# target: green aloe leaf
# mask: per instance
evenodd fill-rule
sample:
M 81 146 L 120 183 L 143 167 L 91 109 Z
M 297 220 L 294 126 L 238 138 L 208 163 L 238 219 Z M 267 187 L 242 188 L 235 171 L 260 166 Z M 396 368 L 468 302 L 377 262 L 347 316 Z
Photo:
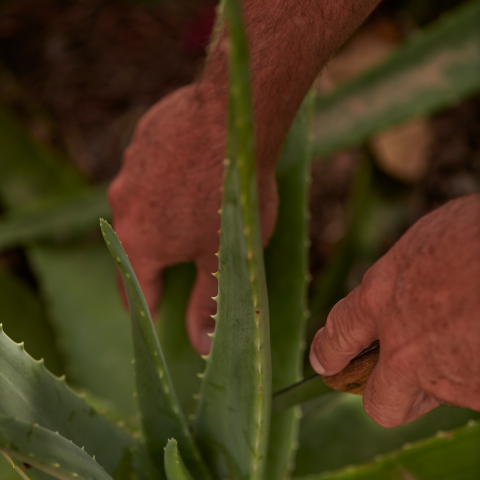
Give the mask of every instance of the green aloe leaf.
M 84 446 L 87 451 L 96 458 L 109 475 L 113 475 L 121 465 L 125 458 L 131 456 L 131 450 L 136 448 L 141 451 L 141 444 L 121 428 L 110 422 L 87 404 L 66 385 L 64 378 L 56 378 L 44 368 L 43 361 L 36 361 L 25 352 L 22 344 L 15 344 L 5 335 L 0 326 L 0 407 L 0 415 L 18 418 L 28 423 L 36 423 L 52 431 L 57 431 L 64 437 L 72 441 L 78 446 Z
M 271 404 L 271 370 L 268 301 L 263 260 L 255 168 L 253 124 L 248 66 L 248 55 L 239 1 L 227 0 L 225 3 L 231 37 L 230 54 L 230 104 L 226 170 L 223 193 L 219 262 L 216 328 L 201 388 L 195 430 L 203 455 L 219 479 L 259 479 L 264 477 Z
M 277 181 L 280 203 L 276 228 L 265 254 L 271 323 L 272 377 L 272 390 L 276 392 L 301 379 L 306 317 L 307 282 L 308 198 L 309 156 L 308 143 L 312 101 L 313 96 L 309 95 L 299 111 L 287 137 L 277 169 Z M 300 410 L 296 408 L 273 416 L 271 424 L 266 477 L 270 480 L 284 480 L 292 468 L 297 439 Z
M 86 389 L 95 395 L 110 400 L 124 415 L 132 415 L 137 413 L 134 397 L 133 348 L 129 318 L 123 307 L 117 290 L 115 268 L 103 242 L 90 245 L 43 246 L 27 249 L 27 257 L 39 282 L 51 323 L 55 330 L 58 346 L 65 360 L 65 371 L 70 382 L 81 389 Z
M 480 413 L 465 409 L 437 408 L 416 420 L 397 427 L 386 429 L 375 423 L 364 411 L 361 397 L 335 392 L 323 398 L 307 403 L 304 407 L 306 411 L 301 422 L 296 464 L 294 475 L 300 477 L 315 473 L 337 470 L 346 466 L 371 461 L 379 454 L 386 454 L 408 443 L 416 442 L 436 434 L 439 430 L 448 431 L 462 426 L 471 420 L 480 420 Z
M 81 234 L 97 226 L 99 217 L 109 217 L 109 208 L 105 197 L 106 191 L 104 186 L 79 191 L 73 194 L 65 195 L 46 201 L 34 204 L 34 206 L 27 209 L 23 207 L 22 211 L 0 217 L 0 250 L 23 244 L 45 239 L 68 238 Z
M 14 464 L 12 460 L 7 454 L 2 454 L 0 451 L 0 478 L 3 480 L 22 480 L 22 476 L 17 470 L 19 467 Z
M 57 350 L 54 333 L 47 321 L 45 309 L 35 293 L 32 289 L 6 269 L 0 267 L 0 304 L 1 320 L 6 334 L 17 343 L 24 341 L 28 352 L 36 359 L 44 358 L 46 367 L 55 374 L 60 375 L 64 372 L 62 359 Z
M 121 243 L 112 228 L 105 220 L 101 220 L 100 224 L 105 241 L 122 275 L 127 294 L 132 328 L 134 351 L 136 390 L 136 395 L 141 417 L 143 432 L 150 457 L 159 471 L 163 472 L 163 449 L 169 439 L 173 436 L 178 439 L 182 455 L 189 469 L 199 478 L 209 478 L 208 472 L 204 466 L 192 437 L 176 396 L 158 339 L 151 318 L 149 310 L 137 279 Z
M 167 444 L 165 448 L 164 463 L 165 461 L 165 471 L 167 476 L 167 480 L 194 480 L 186 468 L 180 455 L 178 451 L 178 448 L 176 440 L 170 439 Z
M 185 316 L 188 301 L 195 278 L 195 268 L 193 264 L 184 264 L 169 268 L 163 274 L 162 296 L 159 308 L 158 320 L 155 326 L 165 358 L 178 399 L 187 418 L 195 412 L 197 401 L 194 397 L 200 390 L 200 380 L 197 375 L 204 370 L 204 361 L 193 349 L 189 341 L 186 329 Z
M 28 135 L 23 127 L 4 107 L 0 105 L 0 198 L 6 207 L 12 210 L 28 206 L 40 199 L 51 199 L 63 195 L 68 195 L 86 188 L 86 183 L 72 166 L 61 160 L 51 152 L 37 143 Z
M 22 461 L 27 473 L 32 466 L 61 480 L 112 480 L 102 467 L 85 451 L 60 435 L 37 425 L 20 421 L 16 419 L 0 415 L 0 451 L 18 460 Z
M 465 4 L 450 12 L 407 42 L 382 63 L 350 82 L 346 83 L 330 94 L 317 99 L 314 125 L 314 138 L 313 154 L 315 158 L 326 156 L 340 149 L 357 145 L 367 140 L 376 133 L 415 117 L 432 113 L 456 103 L 480 90 L 480 3 L 476 0 Z
M 341 471 L 303 477 L 298 477 L 298 480 L 336 480 L 399 480 L 407 479 L 430 480 L 472 480 L 477 478 L 480 471 L 480 457 L 479 453 L 480 437 L 480 425 L 471 421 L 468 426 L 449 432 L 440 432 L 433 438 L 414 444 L 405 444 L 403 449 L 378 458 L 371 463 L 357 466 L 350 466 Z

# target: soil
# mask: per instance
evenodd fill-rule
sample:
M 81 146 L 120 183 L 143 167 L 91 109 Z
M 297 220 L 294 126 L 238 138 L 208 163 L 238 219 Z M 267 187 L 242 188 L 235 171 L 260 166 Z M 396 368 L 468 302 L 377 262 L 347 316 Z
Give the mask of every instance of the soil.
M 200 68 L 215 15 L 214 5 L 207 2 L 188 0 L 173 3 L 156 2 L 143 5 L 115 0 L 11 0 L 0 3 L 0 60 L 13 74 L 30 102 L 39 103 L 56 128 L 37 126 L 35 133 L 64 151 L 77 165 L 84 174 L 97 181 L 110 179 L 118 169 L 122 152 L 127 144 L 136 121 L 152 104 L 171 91 L 192 81 Z M 10 102 L 6 92 L 4 101 Z

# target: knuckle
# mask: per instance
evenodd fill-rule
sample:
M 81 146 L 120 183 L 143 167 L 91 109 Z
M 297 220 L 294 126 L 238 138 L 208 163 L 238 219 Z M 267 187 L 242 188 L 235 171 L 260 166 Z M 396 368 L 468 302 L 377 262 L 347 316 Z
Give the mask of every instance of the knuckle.
M 364 274 L 359 290 L 359 306 L 362 313 L 367 316 L 375 316 L 382 311 L 391 298 L 394 286 L 394 276 L 389 267 L 389 261 L 387 257 L 383 257 Z
M 390 418 L 376 408 L 371 406 L 368 402 L 364 404 L 364 409 L 368 416 L 379 425 L 385 428 L 391 428 L 396 427 L 400 425 L 405 422 L 397 420 L 399 419 L 394 419 Z
M 354 352 L 355 348 L 352 341 L 352 317 L 348 314 L 346 306 L 346 300 L 344 299 L 335 306 L 328 318 L 325 327 L 326 340 L 332 349 L 340 353 L 347 353 Z

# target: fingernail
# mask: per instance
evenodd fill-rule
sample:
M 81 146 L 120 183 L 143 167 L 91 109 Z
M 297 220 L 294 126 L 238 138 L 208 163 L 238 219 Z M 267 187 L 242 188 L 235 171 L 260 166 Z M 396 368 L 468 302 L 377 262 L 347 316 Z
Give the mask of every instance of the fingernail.
M 325 370 L 323 366 L 320 363 L 313 349 L 313 347 L 310 352 L 309 359 L 312 367 L 318 374 L 323 375 L 325 374 Z

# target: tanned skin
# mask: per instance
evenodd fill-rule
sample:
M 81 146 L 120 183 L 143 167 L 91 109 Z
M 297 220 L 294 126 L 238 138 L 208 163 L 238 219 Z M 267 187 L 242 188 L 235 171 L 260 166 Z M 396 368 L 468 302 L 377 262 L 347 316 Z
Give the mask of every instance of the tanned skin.
M 153 315 L 161 294 L 161 274 L 165 267 L 182 262 L 196 262 L 197 277 L 187 311 L 187 328 L 192 345 L 201 354 L 210 350 L 209 334 L 215 327 L 210 315 L 215 313 L 216 305 L 211 298 L 217 294 L 217 281 L 211 274 L 217 270 L 218 237 L 227 115 L 227 33 L 224 29 L 211 51 L 204 72 L 196 82 L 174 92 L 152 107 L 139 121 L 131 144 L 126 151 L 121 171 L 111 185 L 108 196 L 113 213 L 114 226 L 132 263 Z M 411 420 L 440 403 L 427 395 L 461 405 L 471 398 L 468 407 L 480 408 L 472 403 L 474 394 L 479 398 L 478 389 L 456 402 L 451 395 L 437 389 L 446 382 L 438 378 L 439 362 L 447 362 L 456 371 L 471 372 L 459 359 L 431 354 L 441 344 L 462 338 L 468 321 L 456 323 L 454 311 L 460 303 L 451 304 L 451 329 L 458 333 L 442 340 L 429 332 L 436 331 L 430 317 L 425 316 L 425 306 L 418 310 L 418 296 L 422 290 L 426 299 L 432 293 L 428 282 L 420 282 L 416 273 L 404 280 L 410 287 L 402 286 L 402 307 L 409 311 L 408 321 L 419 331 L 401 337 L 392 319 L 398 309 L 397 286 L 386 291 L 383 278 L 393 275 L 390 284 L 398 285 L 395 280 L 420 248 L 414 242 L 402 239 L 395 248 L 369 271 L 362 285 L 333 310 L 326 327 L 318 333 L 312 347 L 312 363 L 317 370 L 332 374 L 338 371 L 374 337 L 380 339 L 382 346 L 380 362 L 366 388 L 364 402 L 366 411 L 380 424 L 390 426 Z M 282 144 L 301 102 L 319 71 L 376 6 L 379 0 L 244 0 L 243 7 L 250 52 L 255 121 L 256 148 L 263 242 L 267 244 L 275 224 L 278 202 L 274 173 Z M 406 345 L 412 335 L 420 336 L 421 325 L 425 325 L 422 346 L 428 371 L 436 374 L 437 390 L 424 389 L 426 380 L 419 374 L 418 355 L 413 360 Z M 435 232 L 422 221 L 412 231 L 420 244 L 436 243 Z M 445 262 L 434 262 L 437 257 L 419 254 L 426 270 L 445 269 Z M 352 314 L 359 297 L 369 299 L 370 309 L 360 316 Z M 464 201 L 472 221 L 468 224 L 471 229 L 480 206 L 472 200 Z M 480 262 L 479 248 L 463 243 L 464 255 L 469 251 Z M 459 219 L 439 209 L 435 214 L 448 223 Z M 480 309 L 478 304 L 472 312 L 477 324 L 477 339 Z M 446 274 L 446 282 L 451 279 L 451 288 L 458 288 L 459 282 Z M 456 265 L 452 244 L 444 244 Z M 370 278 L 373 283 L 382 286 L 367 289 L 364 285 Z M 479 269 L 471 281 L 479 288 Z M 462 238 L 466 235 L 464 222 L 458 229 Z M 453 294 L 446 294 L 446 301 L 459 298 Z M 389 383 L 393 377 L 396 387 L 393 391 Z M 478 237 L 478 228 L 468 238 Z M 416 386 L 406 390 L 406 381 Z M 419 397 L 418 391 L 429 393 Z M 357 294 L 363 290 L 370 294 Z
M 380 357 L 365 387 L 363 400 L 365 410 L 379 425 L 393 427 L 415 419 L 444 402 L 480 411 L 480 195 L 477 194 L 452 201 L 422 218 L 410 228 L 390 250 L 367 271 L 360 285 L 334 307 L 330 313 L 325 327 L 318 332 L 312 344 L 310 360 L 317 372 L 329 375 L 337 373 L 347 365 L 352 357 L 375 340 L 380 339 Z

